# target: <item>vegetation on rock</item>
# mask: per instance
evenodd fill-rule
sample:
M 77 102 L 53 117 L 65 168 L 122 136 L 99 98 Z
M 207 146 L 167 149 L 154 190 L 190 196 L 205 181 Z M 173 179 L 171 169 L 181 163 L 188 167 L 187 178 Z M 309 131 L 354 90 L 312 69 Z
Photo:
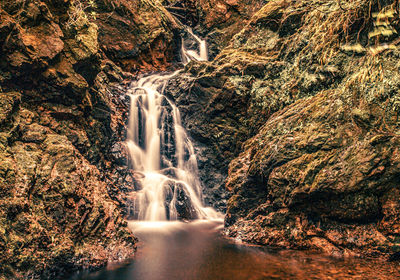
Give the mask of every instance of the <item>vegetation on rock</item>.
M 269 90 L 264 92 L 265 102 L 257 102 L 261 111 L 266 113 L 266 122 L 252 139 L 246 142 L 243 153 L 231 163 L 227 186 L 234 194 L 228 203 L 226 222 L 229 234 L 250 242 L 296 248 L 315 248 L 337 255 L 371 255 L 396 252 L 398 245 L 398 234 L 395 229 L 400 218 L 392 211 L 399 183 L 398 132 L 398 103 L 399 85 L 398 64 L 399 52 L 397 47 L 382 47 L 396 42 L 396 32 L 382 34 L 378 39 L 374 36 L 377 23 L 376 15 L 398 10 L 398 1 L 351 1 L 344 3 L 333 1 L 271 1 L 256 14 L 246 28 L 233 39 L 231 48 L 220 54 L 229 58 L 248 55 L 249 47 L 259 58 L 276 65 L 274 74 L 266 72 L 264 77 L 253 83 L 253 89 L 260 84 L 266 85 Z M 363 53 L 342 47 L 346 45 L 360 45 L 367 50 Z M 397 19 L 393 18 L 387 28 L 395 30 L 399 28 Z M 270 92 L 277 94 L 279 105 L 274 108 Z M 257 47 L 258 39 L 264 41 Z

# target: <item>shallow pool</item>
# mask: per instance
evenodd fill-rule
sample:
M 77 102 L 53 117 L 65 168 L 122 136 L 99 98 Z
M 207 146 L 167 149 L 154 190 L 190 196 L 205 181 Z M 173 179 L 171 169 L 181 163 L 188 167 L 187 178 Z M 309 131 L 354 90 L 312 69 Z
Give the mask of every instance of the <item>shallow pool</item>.
M 141 241 L 137 253 L 132 261 L 127 264 L 108 268 L 91 274 L 83 273 L 76 275 L 71 279 L 110 280 L 223 280 L 282 279 L 400 279 L 400 264 L 377 260 L 351 259 L 337 259 L 315 253 L 287 250 L 275 250 L 254 246 L 247 246 L 222 238 L 218 233 L 221 226 L 221 222 L 199 221 L 190 223 L 169 222 L 165 223 L 129 223 L 132 229 Z

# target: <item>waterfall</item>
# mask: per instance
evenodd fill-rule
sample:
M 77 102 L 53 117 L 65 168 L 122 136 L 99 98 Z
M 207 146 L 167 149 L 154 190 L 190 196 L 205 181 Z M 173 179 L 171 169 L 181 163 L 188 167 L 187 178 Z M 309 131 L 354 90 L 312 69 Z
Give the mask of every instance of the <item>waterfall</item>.
M 188 34 L 194 38 L 198 45 L 199 53 L 194 50 L 188 49 L 185 47 L 185 43 L 183 38 L 182 37 L 181 50 L 181 54 L 183 63 L 187 63 L 191 61 L 192 60 L 203 61 L 207 61 L 208 59 L 208 53 L 206 40 L 204 40 L 200 39 L 197 35 L 195 35 L 190 27 L 187 27 L 186 30 Z
M 180 112 L 173 102 L 163 95 L 165 86 L 169 79 L 177 75 L 181 69 L 171 74 L 155 74 L 142 78 L 132 84 L 128 93 L 131 99 L 127 139 L 127 143 L 133 170 L 141 175 L 139 181 L 141 189 L 133 194 L 133 214 L 136 219 L 148 221 L 159 221 L 185 219 L 210 219 L 221 217 L 215 210 L 203 206 L 201 191 L 201 185 L 198 175 L 197 158 L 192 144 L 182 124 Z M 206 42 L 198 37 L 190 30 L 189 34 L 198 42 L 200 51 L 187 50 L 182 43 L 182 58 L 185 63 L 193 59 L 207 60 L 207 49 Z

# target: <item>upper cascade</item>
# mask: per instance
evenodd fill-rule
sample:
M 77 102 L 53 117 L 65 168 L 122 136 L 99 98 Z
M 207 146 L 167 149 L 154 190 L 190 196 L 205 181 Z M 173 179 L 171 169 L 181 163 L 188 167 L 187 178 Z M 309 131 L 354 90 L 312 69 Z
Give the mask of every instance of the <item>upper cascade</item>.
M 221 215 L 211 208 L 203 206 L 201 191 L 201 185 L 198 174 L 197 160 L 193 146 L 182 125 L 180 112 L 173 102 L 163 95 L 165 86 L 169 79 L 177 75 L 181 71 L 179 70 L 171 74 L 155 74 L 140 79 L 132 84 L 128 93 L 131 100 L 127 142 L 133 169 L 141 175 L 140 184 L 141 190 L 134 194 L 133 216 L 138 220 L 157 221 L 187 219 L 219 219 Z M 207 47 L 205 41 L 196 36 L 190 31 L 194 38 L 199 44 L 199 52 L 187 50 L 182 43 L 182 59 L 185 64 L 193 59 L 207 60 Z
M 186 30 L 189 35 L 194 39 L 197 44 L 198 51 L 194 50 L 191 49 L 186 46 L 184 38 L 182 38 L 181 51 L 182 63 L 186 64 L 192 60 L 203 61 L 208 61 L 208 54 L 207 43 L 205 39 L 202 39 L 193 33 L 192 29 L 189 27 L 187 27 Z

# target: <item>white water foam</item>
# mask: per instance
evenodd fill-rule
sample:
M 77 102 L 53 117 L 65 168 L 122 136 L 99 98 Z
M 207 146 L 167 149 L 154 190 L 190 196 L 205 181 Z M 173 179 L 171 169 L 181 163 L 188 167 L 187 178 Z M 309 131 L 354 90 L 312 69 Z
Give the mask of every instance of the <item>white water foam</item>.
M 131 100 L 127 144 L 133 169 L 142 176 L 139 180 L 141 190 L 133 194 L 135 218 L 139 220 L 154 221 L 201 219 L 221 219 L 222 215 L 209 207 L 204 207 L 201 197 L 201 185 L 198 175 L 197 159 L 192 144 L 183 127 L 179 110 L 167 97 L 163 95 L 165 86 L 169 79 L 177 75 L 181 71 L 179 70 L 171 74 L 156 74 L 145 77 L 132 84 L 128 93 Z M 207 60 L 207 49 L 206 42 L 198 37 L 189 29 L 189 33 L 199 44 L 199 54 L 192 50 L 186 50 L 182 43 L 182 57 L 186 63 L 192 59 Z

